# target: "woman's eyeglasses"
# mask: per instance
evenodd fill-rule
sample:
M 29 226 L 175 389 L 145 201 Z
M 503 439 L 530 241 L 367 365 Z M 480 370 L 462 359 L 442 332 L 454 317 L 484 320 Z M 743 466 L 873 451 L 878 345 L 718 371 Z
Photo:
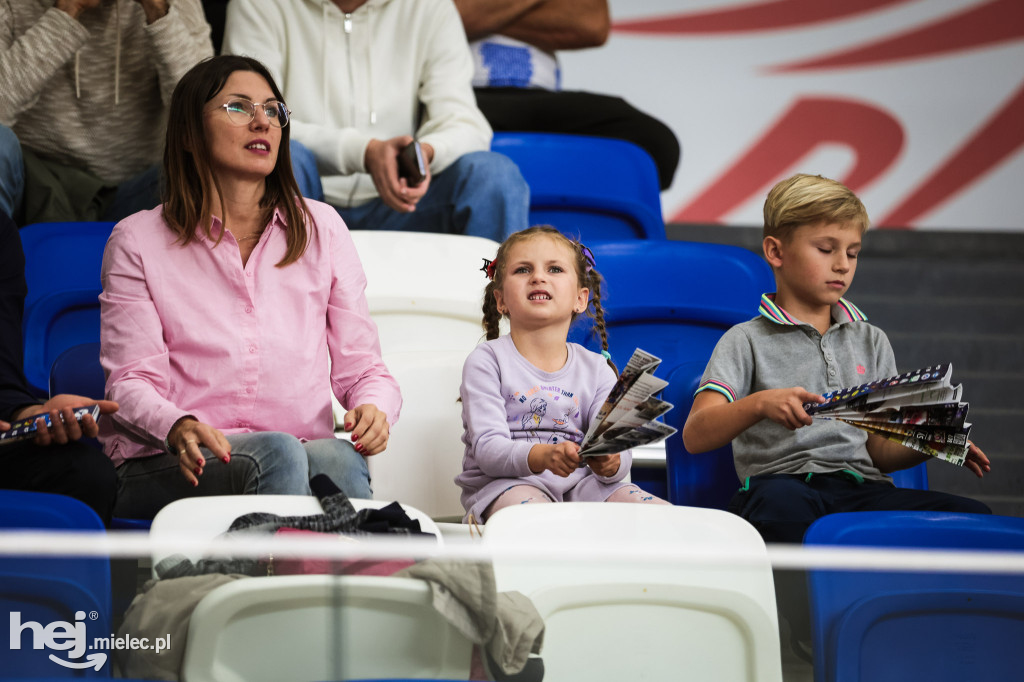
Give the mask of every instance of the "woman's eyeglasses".
M 227 112 L 229 120 L 236 125 L 247 125 L 254 120 L 257 107 L 261 107 L 270 123 L 275 127 L 282 128 L 288 125 L 289 119 L 289 111 L 284 103 L 274 100 L 263 103 L 255 103 L 245 99 L 235 98 L 220 106 Z

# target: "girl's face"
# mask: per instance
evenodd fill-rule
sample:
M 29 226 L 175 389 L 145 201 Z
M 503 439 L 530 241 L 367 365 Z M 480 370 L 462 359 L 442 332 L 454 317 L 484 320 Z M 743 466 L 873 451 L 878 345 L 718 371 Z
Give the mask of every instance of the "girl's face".
M 575 267 L 575 255 L 570 246 L 555 238 L 539 235 L 516 243 L 508 250 L 502 287 L 494 292 L 498 310 L 503 314 L 508 314 L 511 324 L 522 331 L 557 324 L 569 324 L 573 314 L 585 310 L 589 299 L 589 289 L 580 287 Z
M 247 123 L 239 124 L 237 114 L 234 119 L 222 106 L 240 99 L 259 104 L 275 101 L 274 94 L 266 80 L 257 73 L 249 71 L 234 71 L 228 78 L 220 91 L 205 106 L 204 126 L 207 143 L 209 147 L 212 170 L 222 181 L 236 179 L 251 179 L 262 180 L 272 173 L 275 166 L 282 137 L 281 128 L 271 124 L 263 107 L 256 105 L 254 118 Z

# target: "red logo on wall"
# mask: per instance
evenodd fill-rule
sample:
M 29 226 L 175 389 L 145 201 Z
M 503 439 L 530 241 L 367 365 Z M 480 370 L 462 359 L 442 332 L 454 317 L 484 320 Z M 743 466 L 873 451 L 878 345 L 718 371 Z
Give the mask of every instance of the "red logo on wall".
M 837 178 L 857 193 L 884 174 L 898 157 L 905 139 L 902 123 L 891 113 L 871 102 L 809 95 L 798 99 L 722 173 L 671 218 L 671 222 L 722 222 L 730 212 L 763 193 L 791 166 L 824 144 L 844 144 L 856 159 L 846 176 Z M 991 0 L 914 29 L 849 49 L 789 64 L 766 66 L 768 74 L 850 69 L 909 60 L 933 58 L 1024 38 L 1024 3 L 1019 0 Z M 984 122 L 966 136 L 960 147 L 934 168 L 877 223 L 889 227 L 909 226 L 981 179 L 1024 145 L 1024 82 L 1020 88 Z M 865 0 L 838 3 L 815 0 L 776 0 L 731 8 L 680 14 L 615 23 L 616 32 L 682 35 L 756 33 L 839 20 L 906 3 L 908 0 Z

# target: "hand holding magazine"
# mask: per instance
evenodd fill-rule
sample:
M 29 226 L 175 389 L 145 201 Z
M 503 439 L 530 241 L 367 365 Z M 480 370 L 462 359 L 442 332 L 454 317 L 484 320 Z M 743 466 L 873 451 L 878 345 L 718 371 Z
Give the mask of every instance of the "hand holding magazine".
M 617 381 L 581 443 L 579 455 L 585 457 L 617 453 L 637 446 L 656 443 L 675 433 L 676 429 L 655 420 L 674 406 L 653 396 L 669 383 L 651 374 L 660 363 L 660 359 L 640 349 L 636 349 Z
M 818 404 L 805 403 L 804 408 L 811 417 L 838 420 L 923 453 L 962 467 L 967 457 L 971 424 L 966 422 L 969 403 L 961 402 L 962 386 L 951 384 L 952 365 L 947 363 L 920 369 L 854 387 L 844 388 L 823 395 L 825 402 Z

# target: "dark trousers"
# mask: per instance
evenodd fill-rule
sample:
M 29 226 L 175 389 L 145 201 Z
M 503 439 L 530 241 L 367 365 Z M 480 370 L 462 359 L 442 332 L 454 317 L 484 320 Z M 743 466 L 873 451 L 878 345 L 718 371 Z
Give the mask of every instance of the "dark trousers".
M 752 523 L 767 543 L 802 543 L 805 531 L 818 518 L 831 513 L 866 511 L 940 511 L 985 514 L 992 513 L 986 505 L 972 499 L 937 491 L 897 488 L 885 482 L 860 481 L 845 472 L 813 475 L 773 474 L 750 477 L 748 486 L 735 493 L 727 509 Z M 810 641 L 810 627 L 806 575 L 803 571 L 784 570 L 775 572 L 776 595 L 780 613 L 789 623 L 794 637 L 803 641 Z
M 3 472 L 0 476 L 0 487 L 12 489 L 59 494 L 75 498 L 90 506 L 108 527 L 110 523 L 118 486 L 117 478 L 112 461 L 99 450 L 83 442 L 72 442 L 65 445 L 37 446 L 30 441 L 3 446 L 0 450 L 0 466 Z
M 758 530 L 766 542 L 787 543 L 801 543 L 806 530 L 817 519 L 827 514 L 844 512 L 904 510 L 939 511 L 990 514 L 990 509 L 984 504 L 972 499 L 936 491 L 897 488 L 885 482 L 859 481 L 852 476 L 843 473 L 813 474 L 808 481 L 807 474 L 771 474 L 751 477 L 747 487 L 737 492 L 729 503 L 728 510 L 744 518 Z
M 550 91 L 539 89 L 509 88 L 476 88 L 475 93 L 478 106 L 495 131 L 541 132 L 586 135 L 626 140 L 644 148 L 655 162 L 662 191 L 670 186 L 680 159 L 680 145 L 672 130 L 659 120 L 635 108 L 622 98 L 581 91 Z

